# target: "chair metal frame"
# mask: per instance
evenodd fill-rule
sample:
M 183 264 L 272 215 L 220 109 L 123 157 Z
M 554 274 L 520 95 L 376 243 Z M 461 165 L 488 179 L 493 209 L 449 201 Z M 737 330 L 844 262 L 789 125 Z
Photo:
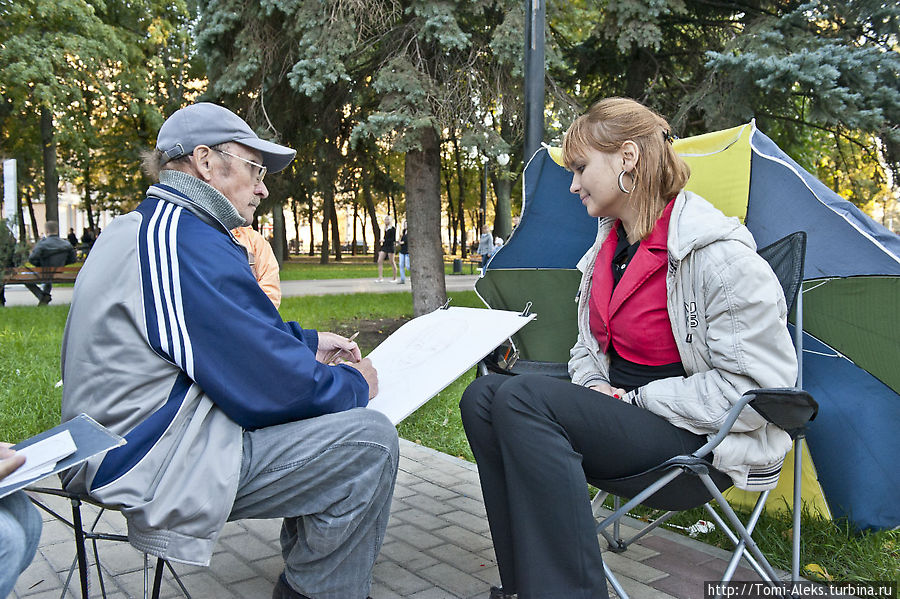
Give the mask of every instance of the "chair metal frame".
M 97 541 L 128 542 L 128 537 L 120 534 L 97 532 L 96 528 L 105 511 L 119 511 L 114 508 L 95 501 L 89 497 L 68 492 L 60 489 L 47 487 L 28 487 L 27 490 L 32 503 L 64 524 L 73 531 L 76 548 L 76 554 L 70 567 L 59 599 L 64 599 L 69 588 L 74 571 L 78 569 L 82 599 L 88 599 L 90 595 L 90 578 L 87 557 L 86 540 L 91 542 L 102 598 L 107 599 L 106 590 Z M 143 595 L 144 599 L 158 599 L 160 594 L 162 578 L 164 567 L 168 569 L 177 585 L 187 599 L 191 599 L 191 595 L 168 560 L 161 557 L 157 558 L 152 590 L 149 583 L 150 569 L 149 554 L 143 553 Z M 72 507 L 72 516 L 71 521 L 34 495 L 50 495 L 68 499 Z M 86 503 L 100 509 L 89 527 L 85 529 L 81 508 Z

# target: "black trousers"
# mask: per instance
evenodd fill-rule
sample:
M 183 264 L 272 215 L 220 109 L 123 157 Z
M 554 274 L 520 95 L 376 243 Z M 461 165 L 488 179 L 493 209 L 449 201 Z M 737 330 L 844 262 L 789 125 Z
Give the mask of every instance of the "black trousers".
M 596 527 L 591 510 L 587 483 L 639 474 L 675 455 L 693 452 L 707 442 L 705 437 L 680 429 L 655 414 L 593 390 L 553 378 L 536 375 L 492 375 L 477 378 L 465 391 L 459 404 L 465 431 L 476 459 L 502 584 L 505 591 L 518 593 L 521 599 L 591 599 L 608 597 Z M 679 477 L 683 482 L 674 493 L 696 493 L 698 506 L 709 497 L 703 485 L 693 477 Z M 629 488 L 627 484 L 604 489 L 623 496 L 632 496 L 641 488 Z M 727 489 L 731 479 L 716 470 L 712 473 L 717 485 Z M 668 487 L 654 496 L 667 492 Z

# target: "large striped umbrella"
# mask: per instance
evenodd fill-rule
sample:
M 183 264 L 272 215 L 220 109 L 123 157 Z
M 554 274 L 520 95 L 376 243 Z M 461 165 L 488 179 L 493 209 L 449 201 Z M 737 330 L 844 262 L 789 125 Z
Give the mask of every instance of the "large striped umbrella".
M 807 231 L 808 239 L 803 296 L 804 351 L 802 384 L 819 402 L 820 410 L 808 433 L 809 455 L 804 455 L 804 500 L 823 515 L 848 518 L 855 527 L 876 529 L 900 527 L 900 470 L 894 462 L 900 451 L 900 239 L 814 178 L 751 124 L 676 141 L 676 149 L 693 168 L 688 187 L 727 213 L 743 220 L 761 248 L 797 230 Z M 556 296 L 574 294 L 577 277 L 574 265 L 593 240 L 597 227 L 568 188 L 572 176 L 558 164 L 559 148 L 541 148 L 525 170 L 523 213 L 518 227 L 507 244 L 496 253 L 476 288 L 491 305 L 507 301 L 501 295 L 517 287 L 511 297 L 539 296 L 538 320 L 521 331 L 519 340 L 527 357 L 537 360 L 567 360 L 564 350 L 574 342 L 574 302 L 554 311 L 554 301 L 534 291 L 549 284 Z M 769 500 L 769 506 L 790 504 L 792 475 L 785 467 L 778 492 L 788 501 Z

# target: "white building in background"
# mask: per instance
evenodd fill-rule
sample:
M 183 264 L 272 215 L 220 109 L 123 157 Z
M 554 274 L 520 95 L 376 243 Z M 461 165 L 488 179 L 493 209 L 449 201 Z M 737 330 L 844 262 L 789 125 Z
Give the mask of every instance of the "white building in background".
M 69 228 L 73 229 L 79 240 L 83 237 L 83 230 L 88 227 L 87 213 L 81 207 L 82 197 L 74 186 L 66 182 L 60 182 L 58 198 L 59 226 L 60 236 L 64 238 L 69 234 Z M 46 220 L 46 209 L 43 199 L 33 201 L 33 207 L 38 229 L 37 236 L 32 229 L 32 222 L 27 207 L 23 205 L 23 217 L 27 239 L 40 239 L 44 234 L 44 224 Z M 102 230 L 115 216 L 107 210 L 99 212 L 94 210 L 94 224 Z M 15 215 L 15 202 L 11 202 L 11 206 L 6 206 L 7 201 L 4 201 L 4 214 Z M 17 226 L 13 233 L 18 234 Z

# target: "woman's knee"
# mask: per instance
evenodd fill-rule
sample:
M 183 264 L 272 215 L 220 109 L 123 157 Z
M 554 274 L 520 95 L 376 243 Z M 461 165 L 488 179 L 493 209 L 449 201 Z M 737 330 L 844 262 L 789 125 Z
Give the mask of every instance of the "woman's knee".
M 496 390 L 511 377 L 497 374 L 489 374 L 477 378 L 465 388 L 459 403 L 460 411 L 464 422 L 473 417 L 489 417 Z
M 537 415 L 549 415 L 548 396 L 544 389 L 547 382 L 547 378 L 540 375 L 520 375 L 511 378 L 496 391 L 493 406 L 494 419 L 498 424 L 505 423 L 510 424 L 523 419 L 530 419 Z

